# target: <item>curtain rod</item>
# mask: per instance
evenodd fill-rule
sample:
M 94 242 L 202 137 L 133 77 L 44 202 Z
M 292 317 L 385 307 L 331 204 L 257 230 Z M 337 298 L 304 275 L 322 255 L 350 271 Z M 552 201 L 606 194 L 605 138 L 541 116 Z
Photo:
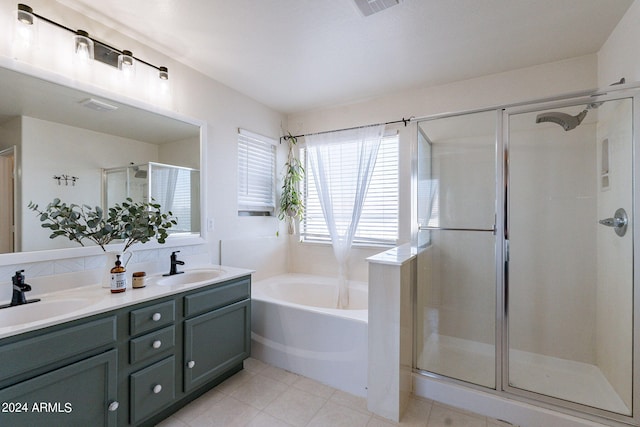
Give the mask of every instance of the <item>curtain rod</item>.
M 371 126 L 386 125 L 392 124 L 403 123 L 406 128 L 407 124 L 416 118 L 412 116 L 407 119 L 403 118 L 399 120 L 380 123 L 366 125 L 353 127 L 327 131 L 318 132 L 306 134 L 296 135 L 286 135 L 280 137 L 280 144 L 284 140 L 288 140 L 294 138 L 304 137 L 306 136 L 323 134 L 332 132 L 336 132 L 349 130 L 353 130 Z

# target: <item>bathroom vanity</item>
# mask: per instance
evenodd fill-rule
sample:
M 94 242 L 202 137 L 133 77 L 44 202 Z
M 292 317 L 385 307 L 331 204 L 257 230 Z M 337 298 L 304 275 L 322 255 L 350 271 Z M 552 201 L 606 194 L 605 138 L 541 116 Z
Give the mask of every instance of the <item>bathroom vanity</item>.
M 0 342 L 0 425 L 24 426 L 110 426 L 153 425 L 243 368 L 243 361 L 250 355 L 250 272 L 235 269 L 235 273 L 195 284 L 169 283 L 165 287 L 152 282 L 143 290 L 128 290 L 122 298 L 108 295 L 105 289 L 94 287 L 84 292 L 98 292 L 106 296 L 83 316 L 57 324 L 6 336 Z M 28 308 L 38 310 L 38 302 Z

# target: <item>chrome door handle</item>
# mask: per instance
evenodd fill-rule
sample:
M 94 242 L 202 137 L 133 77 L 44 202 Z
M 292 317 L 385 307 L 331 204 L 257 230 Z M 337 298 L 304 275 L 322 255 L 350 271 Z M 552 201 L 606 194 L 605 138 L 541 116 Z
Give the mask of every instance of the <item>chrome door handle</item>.
M 621 237 L 625 235 L 627 229 L 628 221 L 628 217 L 625 210 L 622 207 L 616 210 L 613 218 L 608 218 L 599 220 L 599 224 L 613 228 L 617 235 Z

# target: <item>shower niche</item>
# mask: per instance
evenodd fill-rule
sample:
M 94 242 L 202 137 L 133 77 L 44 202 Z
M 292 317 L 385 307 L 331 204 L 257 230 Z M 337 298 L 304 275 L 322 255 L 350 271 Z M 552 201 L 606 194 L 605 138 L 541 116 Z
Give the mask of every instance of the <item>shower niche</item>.
M 427 119 L 418 123 L 417 212 L 418 275 L 417 280 L 414 368 L 422 374 L 473 388 L 485 388 L 513 399 L 553 406 L 557 409 L 596 420 L 612 420 L 623 424 L 640 425 L 637 373 L 638 347 L 638 291 L 633 292 L 638 254 L 634 253 L 634 163 L 635 159 L 633 122 L 635 94 L 625 93 L 496 109 Z M 623 209 L 630 215 L 624 220 L 627 233 L 616 233 L 619 221 L 614 213 Z
M 129 198 L 136 202 L 152 202 L 160 204 L 163 212 L 172 212 L 178 223 L 168 230 L 170 234 L 195 234 L 200 233 L 200 175 L 199 170 L 190 168 L 153 162 L 132 165 L 106 169 L 103 170 L 103 205 L 106 209 Z

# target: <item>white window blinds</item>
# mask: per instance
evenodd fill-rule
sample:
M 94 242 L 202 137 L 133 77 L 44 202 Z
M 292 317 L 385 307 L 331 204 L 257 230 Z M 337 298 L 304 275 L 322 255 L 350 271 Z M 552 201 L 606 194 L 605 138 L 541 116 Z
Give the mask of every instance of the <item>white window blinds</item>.
M 398 172 L 398 134 L 382 138 L 368 191 L 364 202 L 360 219 L 353 243 L 357 245 L 390 245 L 395 244 L 398 238 L 398 217 L 399 195 L 398 187 L 399 183 Z M 302 148 L 301 153 L 306 172 L 304 185 L 305 211 L 301 233 L 304 241 L 315 242 L 331 242 L 330 238 L 315 185 L 314 177 L 308 163 L 306 150 Z M 337 144 L 336 149 L 330 156 L 330 179 L 340 179 L 340 174 L 351 173 L 357 173 L 355 159 L 347 155 Z M 346 197 L 354 197 L 348 194 L 334 194 L 331 198 Z
M 247 131 L 239 128 L 238 145 L 238 214 L 243 215 L 273 215 L 275 208 L 275 186 L 276 140 Z

